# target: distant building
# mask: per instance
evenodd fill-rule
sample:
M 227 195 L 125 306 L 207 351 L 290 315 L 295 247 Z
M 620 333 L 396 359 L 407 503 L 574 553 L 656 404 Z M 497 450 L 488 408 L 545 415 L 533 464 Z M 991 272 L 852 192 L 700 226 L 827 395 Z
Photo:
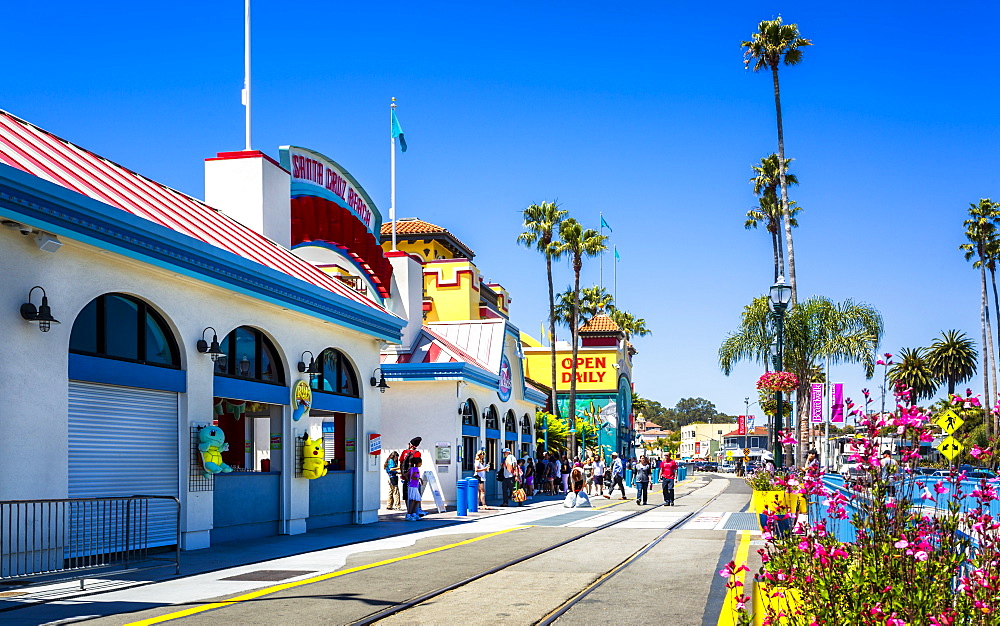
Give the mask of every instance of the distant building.
M 746 434 L 739 434 L 739 430 L 734 430 L 725 434 L 723 446 L 721 452 L 724 459 L 739 459 L 744 457 L 744 450 L 749 448 L 751 460 L 760 458 L 763 451 L 770 450 L 769 439 L 769 430 L 765 427 L 757 427 L 752 429 L 748 429 Z
M 716 460 L 718 452 L 721 448 L 724 434 L 737 425 L 733 423 L 715 423 L 711 424 L 699 423 L 692 423 L 681 428 L 681 445 L 678 453 L 682 459 L 709 459 Z

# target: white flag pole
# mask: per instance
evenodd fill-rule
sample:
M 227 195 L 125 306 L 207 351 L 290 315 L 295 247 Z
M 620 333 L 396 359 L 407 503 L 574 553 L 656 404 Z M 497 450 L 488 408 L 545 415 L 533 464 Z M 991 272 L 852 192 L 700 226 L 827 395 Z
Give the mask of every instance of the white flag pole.
M 396 164 L 395 139 L 392 127 L 392 113 L 396 107 L 394 96 L 390 105 L 391 111 L 390 122 L 391 178 L 390 201 L 390 215 L 392 238 L 392 244 L 391 251 L 397 251 L 397 228 L 395 210 L 396 212 Z
M 243 93 L 243 103 L 245 107 L 245 151 L 251 151 L 251 73 L 250 48 L 251 44 L 250 39 L 251 35 L 250 28 L 250 0 L 245 0 L 245 44 L 244 59 L 245 79 Z
M 600 269 L 599 280 L 599 284 L 603 289 L 603 257 L 606 250 L 602 250 L 599 256 L 599 265 Z M 599 213 L 600 217 L 600 232 L 603 238 L 604 223 L 603 212 Z

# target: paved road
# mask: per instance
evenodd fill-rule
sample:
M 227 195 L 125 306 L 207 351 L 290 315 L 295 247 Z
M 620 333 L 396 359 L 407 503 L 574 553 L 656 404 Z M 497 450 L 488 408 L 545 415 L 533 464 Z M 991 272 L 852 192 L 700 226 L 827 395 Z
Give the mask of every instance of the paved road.
M 568 510 L 556 505 L 535 507 L 466 524 L 375 541 L 345 550 L 328 550 L 170 581 L 64 604 L 60 615 L 66 615 L 67 604 L 76 617 L 118 614 L 86 620 L 87 624 L 181 623 L 188 624 L 268 624 L 298 622 L 344 624 L 541 549 L 582 534 L 603 523 L 643 509 L 644 514 L 471 583 L 383 621 L 388 624 L 529 624 L 538 620 L 679 521 L 712 501 L 698 518 L 677 529 L 649 553 L 612 578 L 563 617 L 560 623 L 715 624 L 724 591 L 714 575 L 720 561 L 732 559 L 735 532 L 722 530 L 728 513 L 742 510 L 750 497 L 744 482 L 701 476 L 679 490 L 678 507 L 639 507 L 632 501 L 598 501 L 596 510 Z M 285 579 L 268 582 L 260 580 L 273 570 Z M 0 616 L 5 622 L 17 623 L 17 612 Z M 21 623 L 39 623 L 37 613 Z

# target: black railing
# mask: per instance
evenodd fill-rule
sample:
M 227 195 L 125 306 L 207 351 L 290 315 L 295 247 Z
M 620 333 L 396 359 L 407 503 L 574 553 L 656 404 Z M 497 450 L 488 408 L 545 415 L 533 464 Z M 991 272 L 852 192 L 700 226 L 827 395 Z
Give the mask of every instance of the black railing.
M 176 497 L 135 495 L 130 497 L 86 498 L 0 501 L 0 584 L 8 581 L 29 582 L 49 582 L 80 579 L 96 576 L 107 576 L 173 565 L 176 574 L 180 572 L 180 503 Z

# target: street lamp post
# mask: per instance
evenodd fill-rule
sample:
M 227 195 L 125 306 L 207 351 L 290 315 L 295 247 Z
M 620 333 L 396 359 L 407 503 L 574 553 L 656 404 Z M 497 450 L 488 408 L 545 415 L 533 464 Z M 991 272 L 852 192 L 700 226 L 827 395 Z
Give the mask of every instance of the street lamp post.
M 791 295 L 791 287 L 785 284 L 783 276 L 779 276 L 778 281 L 770 288 L 768 301 L 775 327 L 776 341 L 774 353 L 774 366 L 776 371 L 782 371 L 784 332 L 784 318 Z M 781 444 L 781 433 L 783 418 L 783 395 L 780 390 L 775 392 L 776 408 L 774 419 L 773 443 L 774 449 L 774 462 L 776 468 L 781 468 L 783 464 L 783 452 Z

